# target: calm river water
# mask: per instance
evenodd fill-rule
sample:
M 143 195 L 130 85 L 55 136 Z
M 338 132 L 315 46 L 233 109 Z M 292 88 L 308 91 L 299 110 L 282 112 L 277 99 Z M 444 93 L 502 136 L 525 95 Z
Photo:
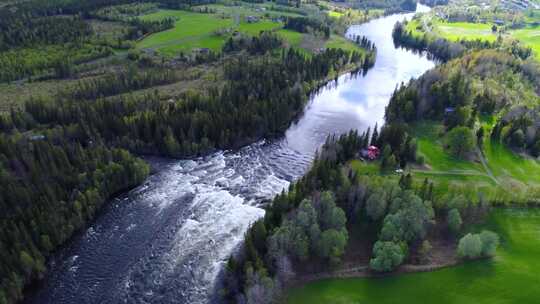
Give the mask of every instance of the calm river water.
M 260 207 L 261 202 L 274 196 L 307 170 L 316 150 L 321 146 L 328 135 L 346 132 L 352 129 L 364 130 L 368 127 L 384 121 L 384 110 L 391 95 L 397 85 L 423 73 L 435 65 L 427 57 L 394 47 L 391 34 L 394 23 L 413 14 L 396 14 L 349 28 L 348 35 L 365 35 L 376 44 L 378 51 L 375 66 L 364 76 L 343 75 L 337 82 L 330 83 L 313 96 L 302 117 L 288 129 L 284 138 L 270 142 L 258 142 L 237 151 L 225 151 L 195 160 L 151 160 L 157 172 L 136 189 L 110 202 L 90 227 L 74 239 L 51 260 L 49 274 L 38 289 L 26 302 L 34 303 L 210 303 L 217 276 L 227 257 L 240 242 L 249 224 L 265 214 Z

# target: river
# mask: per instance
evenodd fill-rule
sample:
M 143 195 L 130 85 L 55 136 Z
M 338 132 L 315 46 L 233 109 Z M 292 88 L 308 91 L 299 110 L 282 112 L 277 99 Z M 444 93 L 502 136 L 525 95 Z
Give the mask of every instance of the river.
M 426 56 L 394 47 L 391 34 L 394 23 L 413 14 L 397 14 L 374 20 L 366 24 L 349 27 L 347 35 L 366 35 L 378 48 L 375 66 L 365 76 L 348 74 L 327 85 L 313 95 L 301 118 L 290 126 L 283 138 L 271 142 L 261 141 L 236 151 L 225 151 L 194 160 L 170 160 L 156 159 L 150 160 L 157 173 L 148 178 L 143 185 L 113 200 L 105 207 L 92 225 L 76 237 L 51 259 L 47 276 L 26 303 L 207 303 L 211 301 L 218 274 L 226 259 L 240 242 L 250 223 L 264 215 L 261 203 L 279 193 L 308 169 L 315 152 L 323 143 L 328 135 L 346 132 L 352 129 L 364 130 L 376 123 L 380 126 L 384 121 L 384 110 L 392 93 L 397 85 L 421 74 L 435 65 Z

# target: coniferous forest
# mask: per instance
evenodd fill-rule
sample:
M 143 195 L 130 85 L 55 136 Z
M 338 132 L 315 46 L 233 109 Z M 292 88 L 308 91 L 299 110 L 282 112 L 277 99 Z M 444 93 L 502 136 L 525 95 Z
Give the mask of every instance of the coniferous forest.
M 220 149 L 236 148 L 264 137 L 274 137 L 284 132 L 292 120 L 300 114 L 310 92 L 344 70 L 370 68 L 374 58 L 371 47 L 366 53 L 332 48 L 318 54 L 308 55 L 293 48 L 284 48 L 283 38 L 267 31 L 255 36 L 237 36 L 227 40 L 221 51 L 180 64 L 187 68 L 208 62 L 219 62 L 222 67 L 219 82 L 205 91 L 188 90 L 165 100 L 156 88 L 181 81 L 183 73 L 179 72 L 176 65 L 164 60 L 159 61 L 138 53 L 128 56 L 130 61 L 122 66 L 91 77 L 77 77 L 82 71 L 79 64 L 113 54 L 112 49 L 151 33 L 172 29 L 175 19 L 147 21 L 122 15 L 138 14 L 139 9 L 123 6 L 108 11 L 101 8 L 115 5 L 126 5 L 133 1 L 27 1 L 16 5 L 13 9 L 0 9 L 0 62 L 4 63 L 0 71 L 0 81 L 10 81 L 35 76 L 50 68 L 57 79 L 73 79 L 72 84 L 47 96 L 31 96 L 20 105 L 0 114 L 0 210 L 0 303 L 11 303 L 23 299 L 23 287 L 33 280 L 42 278 L 46 271 L 46 262 L 51 253 L 92 220 L 103 204 L 113 196 L 140 184 L 150 174 L 150 167 L 138 156 L 155 155 L 174 157 L 192 157 Z M 126 23 L 129 29 L 115 41 L 110 41 L 105 45 L 95 43 L 95 33 L 86 18 L 98 18 Z M 157 7 L 176 8 L 196 4 L 177 1 L 161 1 L 139 10 L 151 10 Z M 38 45 L 50 51 L 62 47 L 66 53 L 57 52 L 58 57 L 40 57 Z M 82 48 L 89 49 L 88 55 L 75 53 Z M 321 25 L 329 33 L 329 26 Z M 143 94 L 130 94 L 141 90 Z

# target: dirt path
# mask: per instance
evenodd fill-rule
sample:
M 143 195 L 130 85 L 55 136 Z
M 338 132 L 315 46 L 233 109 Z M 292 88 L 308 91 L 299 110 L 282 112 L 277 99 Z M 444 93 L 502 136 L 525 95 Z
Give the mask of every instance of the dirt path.
M 363 265 L 330 271 L 321 272 L 312 274 L 305 274 L 299 276 L 289 283 L 290 285 L 295 286 L 310 282 L 324 279 L 357 278 L 374 278 L 391 276 L 408 273 L 425 272 L 433 271 L 448 267 L 454 266 L 459 263 L 457 260 L 453 259 L 444 263 L 436 263 L 421 265 L 406 264 L 399 267 L 396 271 L 388 273 L 377 273 L 370 271 L 369 266 L 367 265 Z
M 482 176 L 489 177 L 489 175 L 487 174 L 482 173 L 474 171 L 464 170 L 458 170 L 444 171 L 440 171 L 420 170 L 416 169 L 412 171 L 426 174 L 441 175 L 456 175 L 477 176 Z
M 477 147 L 476 146 L 476 151 L 479 158 L 488 176 L 498 185 L 500 185 L 500 182 L 496 179 L 491 170 L 488 166 L 485 158 L 482 151 Z

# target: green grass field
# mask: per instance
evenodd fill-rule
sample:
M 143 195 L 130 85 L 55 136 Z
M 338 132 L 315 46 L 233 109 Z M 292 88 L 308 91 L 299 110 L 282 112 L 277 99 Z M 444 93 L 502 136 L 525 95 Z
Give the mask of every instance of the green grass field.
M 350 304 L 369 304 L 373 303 L 384 304 L 432 303 L 449 304 L 507 304 L 536 303 L 540 297 L 540 278 L 538 274 L 540 270 L 540 209 L 499 209 L 494 212 L 485 226 L 497 232 L 502 238 L 502 244 L 493 260 L 485 260 L 470 262 L 461 265 L 432 272 L 398 275 L 381 278 L 335 279 L 318 281 L 290 290 L 285 303 L 296 304 Z
M 249 15 L 258 16 L 268 15 L 272 17 L 287 16 L 295 17 L 302 16 L 301 14 L 294 12 L 294 10 L 289 7 L 275 4 L 271 2 L 259 3 L 257 4 L 253 3 L 237 2 L 232 5 L 212 4 L 201 6 L 210 8 L 214 10 L 219 14 L 231 16 L 245 16 Z
M 425 162 L 430 166 L 433 171 L 467 171 L 473 173 L 484 173 L 481 163 L 475 163 L 464 160 L 458 159 L 450 155 L 443 147 L 443 143 L 440 135 L 443 131 L 443 126 L 437 123 L 428 121 L 422 121 L 412 125 L 413 134 L 417 139 L 419 153 L 425 157 Z
M 452 41 L 460 40 L 461 39 L 474 40 L 478 39 L 490 41 L 494 41 L 497 39 L 497 35 L 492 32 L 492 24 L 471 23 L 463 22 L 448 23 L 437 21 L 435 23 L 435 32 L 439 34 L 443 37 Z
M 220 5 L 209 5 L 219 12 L 212 14 L 207 14 L 177 10 L 163 10 L 140 17 L 145 20 L 158 20 L 170 17 L 178 18 L 173 29 L 168 30 L 150 35 L 137 43 L 137 49 L 153 49 L 167 56 L 176 56 L 180 51 L 189 52 L 195 48 L 208 48 L 218 52 L 232 31 L 236 30 L 249 35 L 257 35 L 262 31 L 276 30 L 278 34 L 286 40 L 289 46 L 305 49 L 308 54 L 318 48 L 338 48 L 361 51 L 362 49 L 352 42 L 341 36 L 333 35 L 328 40 L 312 37 L 305 37 L 309 34 L 298 33 L 294 31 L 282 29 L 283 24 L 265 19 L 252 23 L 243 22 L 245 16 L 254 10 L 245 6 L 239 6 L 238 17 L 231 17 L 233 13 L 231 7 Z M 240 24 L 235 24 L 234 20 L 240 20 Z
M 329 11 L 328 14 L 328 16 L 335 18 L 339 18 L 344 15 L 343 14 L 343 13 L 336 11 Z
M 428 15 L 424 15 L 419 18 L 415 18 L 408 23 L 407 28 L 414 35 L 420 35 L 423 30 L 423 25 L 429 24 L 429 31 L 436 36 L 444 38 L 452 41 L 456 41 L 462 39 L 471 40 L 482 39 L 480 40 L 496 41 L 498 34 L 492 32 L 492 24 L 460 22 L 445 22 L 435 17 Z M 524 44 L 532 49 L 537 59 L 540 60 L 540 25 L 533 25 L 529 24 L 526 27 L 509 31 L 503 34 L 503 38 L 511 37 L 520 41 Z M 528 21 L 533 22 L 532 19 Z
M 495 143 L 486 139 L 483 150 L 490 167 L 497 179 L 511 183 L 514 181 L 518 181 L 530 186 L 540 186 L 540 162 L 529 158 L 525 158 L 516 154 L 506 147 L 499 143 Z
M 480 40 L 495 41 L 497 38 L 497 34 L 492 32 L 492 24 L 486 24 L 462 22 L 445 22 L 437 18 L 428 15 L 424 15 L 419 18 L 415 18 L 408 23 L 407 30 L 416 36 L 427 30 L 433 35 L 447 39 L 451 41 L 456 41 L 462 39 L 471 40 L 482 39 Z
M 303 34 L 302 33 L 286 29 L 281 29 L 276 32 L 282 37 L 286 40 L 289 45 L 290 46 L 299 47 L 301 43 L 303 38 Z
M 511 36 L 521 41 L 529 47 L 531 47 L 537 59 L 540 60 L 540 26 L 530 26 L 525 28 L 511 31 Z
M 155 49 L 163 54 L 174 56 L 180 51 L 189 51 L 194 48 L 208 48 L 214 50 L 220 49 L 224 42 L 224 37 L 215 34 L 215 30 L 232 27 L 233 23 L 232 19 L 222 19 L 214 15 L 175 10 L 160 10 L 158 12 L 143 16 L 142 19 L 147 20 L 157 20 L 169 17 L 174 17 L 179 18 L 172 29 L 153 34 L 138 43 L 136 47 L 140 49 L 149 48 Z
M 341 36 L 333 34 L 325 43 L 325 48 L 339 48 L 351 51 L 363 51 L 363 49 L 356 44 L 349 40 Z
M 480 162 L 457 159 L 449 154 L 444 148 L 443 143 L 444 139 L 440 136 L 442 129 L 442 125 L 428 121 L 423 121 L 412 125 L 413 134 L 417 139 L 419 155 L 423 155 L 428 169 L 413 169 L 415 182 L 421 183 L 426 177 L 435 183 L 435 193 L 438 197 L 442 197 L 450 190 L 455 190 L 463 194 L 473 201 L 478 201 L 480 192 L 487 199 L 491 201 L 505 201 L 523 202 L 534 196 L 540 187 L 540 161 L 518 155 L 506 147 L 499 143 L 492 142 L 488 135 L 484 138 L 483 151 L 487 164 L 487 170 Z M 489 170 L 493 175 L 493 179 L 489 174 Z M 484 124 L 488 131 L 489 126 Z
M 234 24 L 233 19 L 228 17 L 224 18 L 218 14 L 207 14 L 176 10 L 161 10 L 157 12 L 141 17 L 146 20 L 157 20 L 169 17 L 173 17 L 178 18 L 174 28 L 169 30 L 153 34 L 137 43 L 137 48 L 142 49 L 154 49 L 167 56 L 175 56 L 181 51 L 188 52 L 195 48 L 208 48 L 215 51 L 219 51 L 230 34 L 226 33 L 217 34 L 217 31 L 222 31 L 230 28 L 230 32 L 235 30 L 251 35 L 256 35 L 263 31 L 272 30 L 280 28 L 283 24 L 267 20 L 263 20 L 253 23 L 249 23 L 241 21 L 238 25 Z

